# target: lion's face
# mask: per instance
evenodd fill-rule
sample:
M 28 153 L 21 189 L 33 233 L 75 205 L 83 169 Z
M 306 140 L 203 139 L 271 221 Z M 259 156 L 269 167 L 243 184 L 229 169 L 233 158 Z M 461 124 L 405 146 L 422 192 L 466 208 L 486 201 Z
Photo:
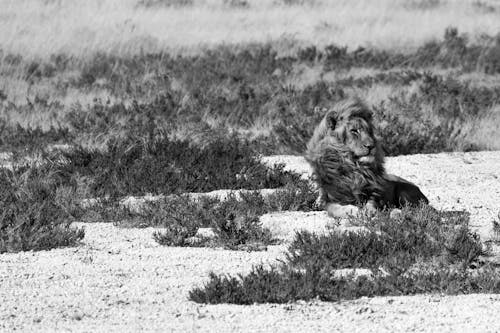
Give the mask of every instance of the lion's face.
M 377 151 L 376 141 L 371 123 L 364 119 L 359 117 L 353 117 L 345 121 L 338 123 L 334 131 L 338 139 L 343 141 L 344 145 L 351 151 L 354 157 L 358 159 L 362 163 L 370 163 L 374 162 Z

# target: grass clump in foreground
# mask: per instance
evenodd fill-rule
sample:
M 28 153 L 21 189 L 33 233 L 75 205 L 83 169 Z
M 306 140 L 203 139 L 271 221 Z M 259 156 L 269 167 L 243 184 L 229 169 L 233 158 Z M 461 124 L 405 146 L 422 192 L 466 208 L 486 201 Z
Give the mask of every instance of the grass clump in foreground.
M 192 242 L 198 228 L 203 227 L 213 228 L 217 236 L 212 244 L 232 249 L 253 249 L 255 244 L 259 248 L 266 245 L 276 243 L 269 231 L 261 226 L 260 216 L 271 211 L 294 210 L 303 210 L 307 211 L 316 209 L 316 194 L 309 182 L 301 181 L 295 185 L 289 184 L 285 187 L 268 196 L 263 196 L 259 191 L 253 191 L 246 193 L 240 193 L 238 198 L 234 193 L 224 200 L 209 198 L 203 198 L 197 201 L 182 199 L 183 204 L 172 206 L 170 214 L 155 214 L 164 220 L 158 223 L 167 229 L 163 232 L 154 233 L 154 238 L 162 245 L 197 245 L 196 238 L 194 244 Z M 203 238 L 197 243 L 203 246 Z
M 270 233 L 260 226 L 259 216 L 263 214 L 265 201 L 258 193 L 245 195 L 239 200 L 234 194 L 225 200 L 210 198 L 202 198 L 198 200 L 193 200 L 183 197 L 178 197 L 169 203 L 157 206 L 158 210 L 154 214 L 158 226 L 165 227 L 164 231 L 154 233 L 153 237 L 159 244 L 171 246 L 221 246 L 232 249 L 244 248 L 252 244 L 265 245 L 274 243 Z M 205 239 L 196 236 L 198 228 L 212 228 L 217 237 Z
M 23 167 L 15 170 L 0 169 L 0 224 L 0 253 L 34 250 L 46 250 L 58 247 L 74 245 L 84 237 L 84 230 L 70 227 L 72 217 L 69 212 L 65 189 L 59 186 L 59 181 L 54 173 L 42 171 L 34 167 Z
M 286 260 L 282 263 L 268 268 L 257 266 L 247 275 L 233 276 L 210 274 L 210 278 L 204 287 L 190 290 L 189 299 L 201 303 L 227 303 L 246 304 L 270 302 L 279 303 L 316 298 L 326 301 L 336 301 L 363 297 L 409 295 L 421 293 L 442 293 L 451 294 L 474 293 L 500 293 L 500 271 L 486 264 L 481 266 L 479 257 L 485 253 L 479 237 L 468 229 L 468 217 L 466 213 L 453 214 L 437 211 L 426 206 L 415 208 L 405 208 L 399 217 L 391 219 L 388 212 L 381 212 L 372 219 L 361 217 L 359 223 L 367 227 L 368 231 L 360 233 L 350 232 L 340 233 L 333 230 L 327 235 L 315 235 L 308 232 L 299 232 L 289 248 Z M 370 275 L 357 275 L 355 270 L 347 274 L 339 274 L 338 269 L 349 269 L 366 268 L 372 270 Z
M 291 183 L 271 194 L 264 195 L 258 191 L 240 192 L 232 192 L 225 198 L 202 196 L 195 198 L 188 195 L 172 195 L 142 204 L 140 209 L 133 209 L 115 202 L 111 204 L 104 202 L 82 211 L 87 216 L 81 216 L 82 219 L 103 220 L 111 220 L 123 227 L 146 227 L 151 226 L 165 229 L 155 232 L 153 236 L 158 243 L 169 246 L 218 246 L 233 249 L 258 250 L 276 242 L 271 236 L 268 230 L 261 227 L 259 216 L 272 211 L 297 210 L 307 211 L 317 209 L 316 202 L 317 194 L 311 183 L 305 180 L 301 180 L 295 183 Z M 215 237 L 209 238 L 197 237 L 198 228 L 211 228 L 215 233 Z

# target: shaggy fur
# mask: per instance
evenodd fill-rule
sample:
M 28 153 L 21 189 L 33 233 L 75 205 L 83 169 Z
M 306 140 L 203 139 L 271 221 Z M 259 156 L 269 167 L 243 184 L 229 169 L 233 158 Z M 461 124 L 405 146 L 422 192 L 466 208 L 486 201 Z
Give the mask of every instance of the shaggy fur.
M 350 99 L 336 105 L 333 109 L 329 110 L 315 130 L 313 135 L 307 146 L 305 157 L 312 167 L 314 172 L 314 176 L 322 192 L 322 201 L 326 204 L 333 203 L 341 205 L 350 205 L 361 207 L 369 204 L 372 208 L 395 207 L 400 207 L 407 204 L 414 205 L 422 201 L 429 202 L 417 186 L 399 177 L 386 174 L 384 167 L 384 159 L 382 149 L 373 132 L 372 114 L 369 108 L 359 99 Z

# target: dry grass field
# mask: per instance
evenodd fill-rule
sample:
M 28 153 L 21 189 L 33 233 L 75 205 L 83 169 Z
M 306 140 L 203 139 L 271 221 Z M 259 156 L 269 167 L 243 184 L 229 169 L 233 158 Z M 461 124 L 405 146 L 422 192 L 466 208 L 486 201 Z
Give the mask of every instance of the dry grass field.
M 300 46 L 313 45 L 323 47 L 333 43 L 354 49 L 359 46 L 366 46 L 409 53 L 426 42 L 440 38 L 447 27 L 454 26 L 461 32 L 470 34 L 473 41 L 480 39 L 482 34 L 496 35 L 500 27 L 498 19 L 498 2 L 493 0 L 476 1 L 440 0 L 383 0 L 375 2 L 367 0 L 348 1 L 290 0 L 121 0 L 57 1 L 1 0 L 2 13 L 0 20 L 0 43 L 4 51 L 18 53 L 31 57 L 47 57 L 53 54 L 64 53 L 82 57 L 98 52 L 125 55 L 165 51 L 172 53 L 196 52 L 201 49 L 217 47 L 221 44 L 262 43 L 273 42 L 279 51 L 288 52 Z

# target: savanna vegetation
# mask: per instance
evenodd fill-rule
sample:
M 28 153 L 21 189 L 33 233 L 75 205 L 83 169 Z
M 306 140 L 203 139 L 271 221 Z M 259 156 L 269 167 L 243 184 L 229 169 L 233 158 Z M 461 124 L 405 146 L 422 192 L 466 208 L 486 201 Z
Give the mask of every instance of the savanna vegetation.
M 387 155 L 500 149 L 500 5 L 492 1 L 413 0 L 353 1 L 287 0 L 94 0 L 81 2 L 52 0 L 0 0 L 0 151 L 7 167 L 0 169 L 0 253 L 75 245 L 84 237 L 84 230 L 70 226 L 72 221 L 108 221 L 127 227 L 155 226 L 161 229 L 152 236 L 161 244 L 172 246 L 220 246 L 232 249 L 256 250 L 277 242 L 258 222 L 263 213 L 287 210 L 315 210 L 317 194 L 310 182 L 280 166 L 271 167 L 260 162 L 261 155 L 300 154 L 326 108 L 349 95 L 359 95 L 373 108 L 377 129 Z M 481 260 L 487 250 L 469 229 L 466 213 L 453 216 L 426 207 L 405 210 L 396 220 L 383 211 L 372 220 L 362 216 L 355 222 L 366 227 L 369 232 L 321 235 L 298 233 L 283 264 L 271 267 L 256 267 L 249 275 L 236 277 L 212 275 L 206 286 L 192 290 L 189 297 L 196 302 L 223 303 L 283 302 L 318 297 L 324 300 L 350 299 L 363 296 L 412 294 L 424 292 L 466 293 L 499 291 L 499 272 Z M 230 194 L 227 198 L 193 197 L 186 192 L 208 192 L 219 189 L 250 190 Z M 124 196 L 156 195 L 138 210 L 122 205 Z M 340 269 L 371 269 L 369 275 L 335 275 Z M 217 236 L 206 240 L 196 236 L 199 228 L 210 228 Z M 264 195 L 258 190 L 276 188 L 274 194 Z
M 423 206 L 415 208 L 405 208 L 397 218 L 390 217 L 388 212 L 382 212 L 373 218 L 359 217 L 354 222 L 366 227 L 367 231 L 339 233 L 335 229 L 326 235 L 319 236 L 306 232 L 298 233 L 288 249 L 287 257 L 280 265 L 255 266 L 248 275 L 231 276 L 211 274 L 208 282 L 202 287 L 191 290 L 189 298 L 196 302 L 215 304 L 222 303 L 248 304 L 269 302 L 278 303 L 317 298 L 324 301 L 333 301 L 387 295 L 393 296 L 429 293 L 461 294 L 468 293 L 500 293 L 500 273 L 498 269 L 482 262 L 481 257 L 486 251 L 478 236 L 468 230 L 468 215 L 464 212 L 439 212 Z

